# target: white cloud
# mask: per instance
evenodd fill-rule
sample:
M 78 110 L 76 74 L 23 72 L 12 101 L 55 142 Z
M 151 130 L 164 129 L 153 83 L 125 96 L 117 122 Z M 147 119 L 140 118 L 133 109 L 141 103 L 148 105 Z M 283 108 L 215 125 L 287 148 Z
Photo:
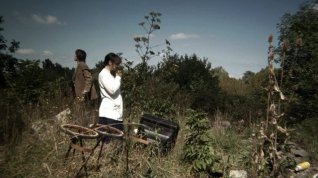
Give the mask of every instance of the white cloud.
M 35 53 L 35 50 L 33 49 L 27 48 L 23 48 L 25 49 L 19 49 L 17 50 L 17 54 L 24 55 L 30 55 Z
M 169 39 L 174 40 L 182 40 L 194 38 L 198 38 L 200 36 L 196 34 L 189 34 L 181 33 L 177 33 L 175 34 L 170 35 Z
M 43 55 L 48 56 L 52 56 L 53 54 L 54 53 L 48 50 L 44 50 L 43 53 Z
M 59 21 L 57 17 L 50 15 L 45 16 L 41 16 L 36 14 L 32 14 L 32 20 L 36 22 L 36 23 L 43 24 L 52 25 L 56 24 L 57 25 L 62 25 L 66 23 L 61 23 L 63 22 Z

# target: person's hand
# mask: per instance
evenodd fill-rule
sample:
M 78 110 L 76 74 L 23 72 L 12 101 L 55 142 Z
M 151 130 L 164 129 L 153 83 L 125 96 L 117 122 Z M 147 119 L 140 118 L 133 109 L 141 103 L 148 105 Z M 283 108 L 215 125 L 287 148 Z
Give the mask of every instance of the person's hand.
M 85 90 L 83 90 L 82 93 L 84 95 L 89 92 Z
M 83 90 L 81 94 L 83 95 L 79 97 L 79 101 L 83 101 L 87 100 L 88 96 L 88 91 L 87 90 Z
M 122 77 L 123 73 L 122 70 L 117 70 L 116 75 Z

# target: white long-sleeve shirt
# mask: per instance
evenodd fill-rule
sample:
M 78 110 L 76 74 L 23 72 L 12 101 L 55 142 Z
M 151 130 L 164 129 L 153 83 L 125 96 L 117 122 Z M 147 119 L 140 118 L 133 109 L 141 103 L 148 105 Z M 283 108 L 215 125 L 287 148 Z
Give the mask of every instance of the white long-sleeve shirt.
M 107 68 L 104 68 L 99 74 L 98 80 L 99 82 L 100 92 L 102 101 L 99 110 L 99 117 L 105 117 L 116 120 L 121 121 L 122 121 L 123 109 L 123 103 L 120 89 L 121 83 L 121 77 L 119 76 L 114 77 Z

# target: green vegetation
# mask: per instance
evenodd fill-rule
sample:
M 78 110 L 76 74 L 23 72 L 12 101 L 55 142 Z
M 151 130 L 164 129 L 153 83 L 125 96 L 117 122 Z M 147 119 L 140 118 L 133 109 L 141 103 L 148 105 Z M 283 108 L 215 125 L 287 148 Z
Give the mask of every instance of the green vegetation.
M 318 106 L 318 82 L 317 78 L 318 68 L 318 53 L 317 44 L 318 38 L 317 34 L 318 28 L 318 20 L 317 9 L 314 8 L 315 3 L 311 4 L 306 4 L 302 6 L 296 14 L 285 14 L 282 19 L 282 21 L 279 25 L 280 35 L 280 42 L 287 41 L 288 43 L 286 54 L 286 59 L 282 67 L 286 70 L 286 74 L 284 76 L 283 88 L 285 88 L 288 99 L 288 105 L 286 107 L 288 114 L 294 122 L 300 122 L 306 119 L 317 116 Z
M 184 151 L 184 159 L 186 162 L 191 164 L 192 171 L 198 172 L 202 171 L 211 172 L 214 163 L 219 161 L 220 159 L 216 154 L 216 152 L 213 147 L 213 141 L 211 135 L 208 131 L 209 127 L 209 121 L 207 118 L 206 114 L 202 113 L 198 113 L 194 111 L 190 111 L 189 117 L 187 119 L 187 123 L 186 123 L 190 130 L 185 142 Z
M 166 156 L 155 154 L 156 148 L 151 146 L 146 147 L 135 144 L 130 144 L 114 154 L 119 144 L 112 144 L 107 147 L 102 158 L 100 171 L 95 171 L 94 163 L 97 157 L 96 152 L 89 164 L 89 177 L 124 177 L 203 177 L 221 175 L 225 177 L 229 175 L 229 171 L 235 169 L 245 169 L 251 177 L 271 176 L 280 176 L 285 174 L 292 161 L 286 156 L 289 151 L 287 141 L 293 141 L 303 146 L 310 154 L 311 163 L 316 163 L 318 158 L 316 131 L 317 125 L 318 87 L 318 48 L 318 12 L 311 3 L 302 5 L 296 14 L 286 14 L 279 25 L 279 47 L 273 49 L 269 56 L 272 62 L 276 61 L 281 66 L 276 69 L 269 67 L 255 73 L 247 70 L 242 79 L 230 78 L 227 72 L 221 67 L 213 68 L 206 58 L 201 58 L 194 54 L 181 56 L 172 52 L 169 41 L 165 40 L 163 44 L 151 44 L 151 34 L 160 30 L 161 13 L 151 12 L 140 25 L 147 35 L 135 37 L 136 48 L 142 62 L 136 65 L 128 59 L 124 59 L 124 75 L 122 83 L 122 91 L 125 107 L 124 118 L 129 118 L 130 122 L 138 122 L 142 113 L 149 113 L 173 120 L 180 124 L 180 130 L 175 148 Z M 0 120 L 0 167 L 1 177 L 72 177 L 80 165 L 81 159 L 78 153 L 67 165 L 63 165 L 63 157 L 68 145 L 68 137 L 59 132 L 59 124 L 52 116 L 68 108 L 73 108 L 71 76 L 74 69 L 66 68 L 48 59 L 42 61 L 16 59 L 12 55 L 19 47 L 20 43 L 14 40 L 8 45 L 4 37 L 0 33 Z M 275 94 L 268 94 L 274 91 L 274 78 L 287 99 L 283 101 Z M 155 66 L 149 66 L 149 60 L 163 53 L 167 55 Z M 92 69 L 95 80 L 101 68 L 101 61 Z M 127 171 L 126 164 L 125 149 L 129 149 L 129 166 Z M 39 133 L 34 126 L 35 122 L 45 124 Z M 72 124 L 77 118 L 71 113 L 68 119 Z M 89 141 L 85 144 L 92 147 L 95 141 Z M 270 107 L 275 103 L 277 110 Z M 0 17 L 0 25 L 5 21 Z M 97 120 L 96 116 L 91 121 Z

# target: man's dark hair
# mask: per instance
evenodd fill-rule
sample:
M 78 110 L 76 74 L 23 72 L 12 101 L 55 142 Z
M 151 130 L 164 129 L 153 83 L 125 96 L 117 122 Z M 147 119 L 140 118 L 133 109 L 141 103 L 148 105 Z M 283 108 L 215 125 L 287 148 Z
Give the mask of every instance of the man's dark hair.
M 82 61 L 85 62 L 86 58 L 86 52 L 85 51 L 81 49 L 77 49 L 75 52 L 76 57 L 78 61 Z
M 108 53 L 105 57 L 104 61 L 104 65 L 107 66 L 109 64 L 109 60 L 110 61 L 115 64 L 118 65 L 120 65 L 122 61 L 121 59 L 117 54 L 113 53 Z

